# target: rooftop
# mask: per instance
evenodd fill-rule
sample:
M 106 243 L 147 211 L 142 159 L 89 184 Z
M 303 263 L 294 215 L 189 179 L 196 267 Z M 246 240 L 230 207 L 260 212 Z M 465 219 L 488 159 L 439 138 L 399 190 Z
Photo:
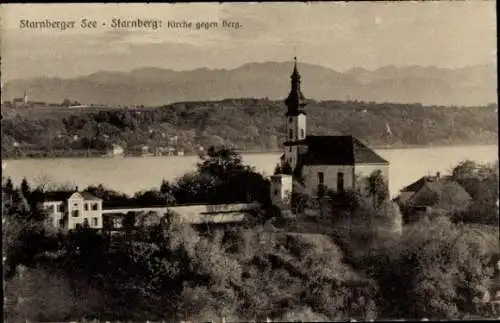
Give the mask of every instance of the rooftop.
M 94 200 L 96 201 L 101 200 L 101 199 L 88 192 L 79 192 L 79 193 L 83 198 L 85 200 Z
M 453 196 L 454 201 L 464 201 L 464 206 L 471 198 L 467 192 L 460 184 L 453 180 L 448 176 L 444 177 L 434 176 L 425 176 L 401 190 L 401 192 L 406 192 L 413 193 L 404 203 L 416 205 L 434 206 L 441 201 L 446 203 Z
M 441 184 L 445 182 L 452 182 L 451 177 L 449 176 L 445 176 L 441 177 L 440 175 L 435 175 L 437 176 L 424 176 L 419 179 L 416 181 L 400 190 L 402 192 L 415 192 L 419 191 L 425 186 L 426 186 L 428 183 L 430 188 L 437 188 Z
M 48 202 L 51 201 L 51 202 L 64 201 L 68 200 L 74 193 L 77 193 L 74 191 L 52 191 L 48 192 L 43 192 L 44 200 Z M 85 200 L 93 200 L 97 201 L 101 199 L 88 192 L 78 192 L 83 198 Z
M 299 156 L 300 163 L 304 165 L 344 165 L 367 164 L 388 164 L 390 163 L 360 141 L 356 137 L 349 135 L 340 135 L 338 136 L 308 136 L 301 143 L 307 145 L 307 152 Z

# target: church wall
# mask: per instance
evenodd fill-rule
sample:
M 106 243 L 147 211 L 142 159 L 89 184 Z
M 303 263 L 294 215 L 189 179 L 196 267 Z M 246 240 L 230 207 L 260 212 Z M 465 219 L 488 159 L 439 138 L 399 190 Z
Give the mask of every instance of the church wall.
M 317 192 L 319 183 L 319 178 L 318 173 L 322 172 L 324 177 L 324 185 L 330 190 L 337 191 L 337 176 L 339 172 L 343 173 L 344 181 L 344 189 L 348 189 L 353 188 L 355 179 L 354 174 L 354 166 L 350 165 L 305 165 L 303 168 L 302 174 L 305 186 L 307 191 L 310 196 L 315 196 Z
M 285 160 L 292 168 L 293 169 L 295 168 L 297 161 L 297 157 L 298 151 L 297 153 L 298 146 L 286 146 L 284 147 L 285 151 L 284 153 L 285 155 Z

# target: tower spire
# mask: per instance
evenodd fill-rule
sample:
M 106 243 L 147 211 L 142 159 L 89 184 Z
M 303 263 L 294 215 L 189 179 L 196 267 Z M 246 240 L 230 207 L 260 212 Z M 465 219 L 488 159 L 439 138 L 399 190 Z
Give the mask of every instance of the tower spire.
M 291 89 L 289 94 L 285 101 L 288 108 L 287 115 L 297 115 L 302 112 L 303 113 L 302 109 L 305 105 L 305 98 L 301 91 L 301 77 L 298 71 L 297 62 L 297 58 L 295 55 L 294 60 L 294 66 L 293 71 L 291 77 Z

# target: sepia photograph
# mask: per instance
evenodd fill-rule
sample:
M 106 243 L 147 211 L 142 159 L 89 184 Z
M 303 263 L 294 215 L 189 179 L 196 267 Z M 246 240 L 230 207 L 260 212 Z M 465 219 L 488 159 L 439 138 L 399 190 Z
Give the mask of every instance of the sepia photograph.
M 497 41 L 496 1 L 355 1 L 293 2 L 0 4 L 3 301 L 5 322 L 155 322 L 178 323 L 476 320 L 500 318 L 500 280 Z

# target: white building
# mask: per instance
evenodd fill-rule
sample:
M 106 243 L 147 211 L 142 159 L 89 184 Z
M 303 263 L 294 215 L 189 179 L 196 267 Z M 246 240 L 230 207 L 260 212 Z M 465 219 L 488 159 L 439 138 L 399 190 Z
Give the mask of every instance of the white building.
M 389 162 L 384 159 L 352 135 L 315 136 L 307 134 L 307 118 L 305 110 L 306 102 L 305 98 L 301 91 L 301 77 L 297 69 L 297 64 L 295 60 L 293 72 L 291 76 L 291 90 L 285 102 L 288 109 L 285 115 L 286 125 L 286 138 L 284 142 L 284 152 L 281 158 L 281 168 L 291 170 L 288 174 L 275 175 L 271 180 L 271 199 L 277 204 L 277 200 L 284 202 L 289 199 L 287 192 L 294 192 L 298 186 L 301 190 L 311 196 L 317 196 L 328 190 L 339 192 L 349 189 L 361 190 L 365 189 L 365 178 L 375 171 L 380 170 L 382 175 L 387 182 L 389 181 Z M 291 181 L 289 175 L 293 175 Z
M 56 228 L 71 229 L 69 230 L 75 229 L 80 226 L 82 227 L 87 226 L 94 229 L 103 229 L 102 204 L 102 200 L 87 192 L 61 193 L 55 192 L 47 195 L 43 205 L 48 214 L 49 223 Z

